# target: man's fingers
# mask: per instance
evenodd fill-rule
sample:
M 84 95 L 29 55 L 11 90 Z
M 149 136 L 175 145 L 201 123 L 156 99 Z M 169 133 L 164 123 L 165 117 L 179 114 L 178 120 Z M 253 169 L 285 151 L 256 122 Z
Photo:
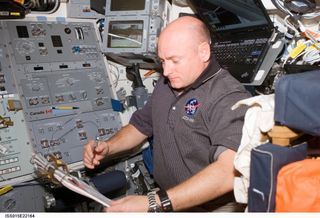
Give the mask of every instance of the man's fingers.
M 93 159 L 92 162 L 93 166 L 94 164 L 95 166 L 100 164 L 100 161 L 96 160 L 98 159 Z

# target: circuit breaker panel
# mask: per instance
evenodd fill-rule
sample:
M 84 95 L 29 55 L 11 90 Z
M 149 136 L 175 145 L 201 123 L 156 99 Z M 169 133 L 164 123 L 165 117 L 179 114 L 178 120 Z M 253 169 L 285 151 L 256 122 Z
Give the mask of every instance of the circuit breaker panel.
M 113 111 L 111 101 L 113 96 L 103 57 L 101 53 L 93 23 L 87 22 L 70 22 L 64 21 L 0 21 L 0 34 L 1 42 L 0 53 L 2 70 L 0 74 L 1 102 L 0 116 L 7 120 L 7 128 L 0 128 L 1 136 L 1 146 L 18 154 L 16 161 L 24 161 L 23 165 L 28 165 L 31 157 L 31 152 L 39 152 L 45 156 L 52 155 L 68 164 L 76 164 L 82 161 L 83 146 L 91 139 L 98 137 L 102 139 L 107 139 L 120 129 L 121 123 L 118 113 Z M 0 183 L 8 178 L 22 176 L 18 173 L 5 171 L 7 176 L 0 175 Z M 10 158 L 3 152 L 0 157 L 0 163 Z M 0 164 L 0 173 L 3 172 L 8 166 Z M 2 71 L 8 69 L 12 70 L 6 74 Z M 12 140 L 8 143 L 9 138 L 18 140 Z M 13 124 L 8 121 L 10 118 Z

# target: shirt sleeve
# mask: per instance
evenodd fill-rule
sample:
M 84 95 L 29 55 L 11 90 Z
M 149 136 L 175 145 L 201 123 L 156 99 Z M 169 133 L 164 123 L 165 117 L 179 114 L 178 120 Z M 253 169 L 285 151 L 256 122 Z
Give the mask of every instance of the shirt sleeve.
M 142 133 L 147 136 L 150 137 L 153 135 L 152 116 L 152 104 L 154 97 L 154 95 L 152 94 L 149 98 L 147 102 L 142 109 L 135 111 L 132 116 L 129 122 L 132 125 L 136 128 Z M 156 86 L 154 89 L 153 94 L 155 92 L 159 89 L 159 85 L 161 81 L 163 84 L 164 79 L 161 77 L 158 81 Z
M 219 145 L 216 150 L 214 154 L 213 155 L 213 161 L 217 161 L 218 158 L 220 154 L 227 150 L 229 148 Z
M 132 125 L 136 128 L 142 133 L 147 136 L 150 137 L 152 136 L 152 118 L 151 101 L 150 97 L 147 102 L 143 108 L 134 112 L 129 122 Z
M 211 105 L 210 112 L 211 110 L 211 117 L 208 117 L 208 124 L 210 139 L 213 145 L 218 146 L 217 150 L 220 154 L 227 149 L 218 148 L 221 146 L 225 148 L 237 151 L 238 148 L 241 142 L 243 123 L 244 125 L 244 118 L 247 107 L 245 106 L 241 107 L 236 110 L 231 110 L 231 106 L 240 99 L 244 99 L 248 97 L 248 94 L 243 92 L 232 92 L 220 98 L 215 104 Z M 216 153 L 212 155 L 214 160 L 216 160 L 219 154 Z

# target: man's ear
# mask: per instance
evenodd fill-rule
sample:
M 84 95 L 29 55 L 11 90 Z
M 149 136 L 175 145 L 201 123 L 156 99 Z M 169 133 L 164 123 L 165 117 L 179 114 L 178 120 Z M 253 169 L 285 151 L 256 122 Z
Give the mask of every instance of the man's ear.
M 198 50 L 199 54 L 200 57 L 203 62 L 207 62 L 210 58 L 211 53 L 210 52 L 210 46 L 208 42 L 202 42 L 199 46 Z

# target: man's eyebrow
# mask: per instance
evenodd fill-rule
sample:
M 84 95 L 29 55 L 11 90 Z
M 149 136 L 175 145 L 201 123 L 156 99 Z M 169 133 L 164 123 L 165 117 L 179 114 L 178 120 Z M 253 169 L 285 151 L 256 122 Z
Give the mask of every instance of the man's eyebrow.
M 177 58 L 181 58 L 181 56 L 173 55 L 171 56 L 170 56 L 166 58 L 160 58 L 160 57 L 158 58 L 162 61 L 164 61 L 164 59 L 171 60 Z

